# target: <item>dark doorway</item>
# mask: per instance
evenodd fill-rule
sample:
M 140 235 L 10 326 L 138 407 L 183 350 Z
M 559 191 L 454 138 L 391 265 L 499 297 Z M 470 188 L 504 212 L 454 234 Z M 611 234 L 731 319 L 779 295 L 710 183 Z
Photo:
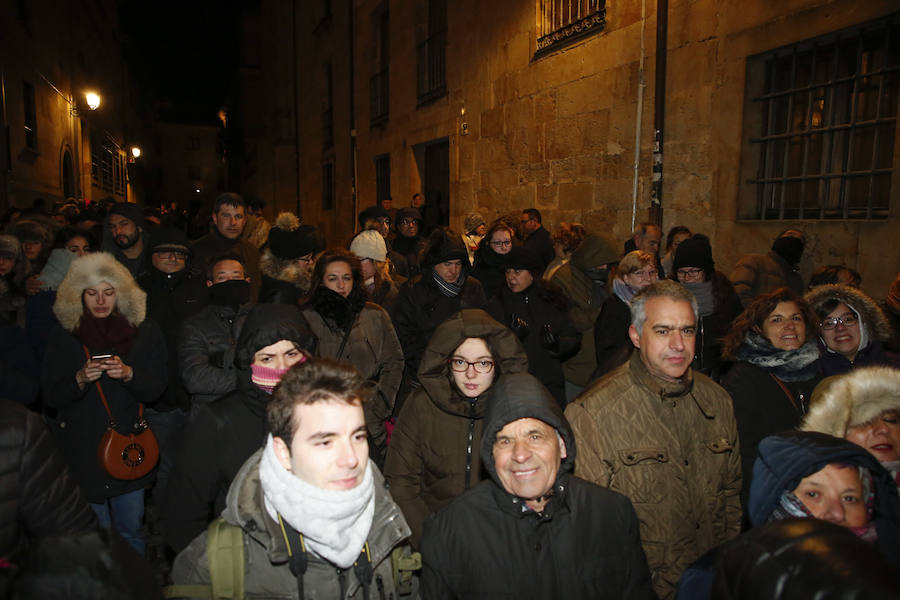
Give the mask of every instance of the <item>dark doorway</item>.
M 73 198 L 77 197 L 75 182 L 75 174 L 73 160 L 71 154 L 68 150 L 63 151 L 62 166 L 62 179 L 63 195 L 64 199 Z
M 449 141 L 445 139 L 424 145 L 422 192 L 425 197 L 425 230 L 429 231 L 439 225 L 449 225 L 450 206 L 449 181 Z

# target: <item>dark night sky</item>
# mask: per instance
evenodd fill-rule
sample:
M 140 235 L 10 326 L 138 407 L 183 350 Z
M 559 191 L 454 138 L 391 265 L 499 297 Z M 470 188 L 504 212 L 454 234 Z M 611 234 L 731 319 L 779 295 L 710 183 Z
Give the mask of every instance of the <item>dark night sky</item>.
M 181 121 L 203 123 L 216 123 L 216 113 L 227 95 L 238 57 L 238 27 L 241 7 L 251 3 L 244 0 L 156 0 L 148 2 L 141 0 L 118 0 L 125 55 L 134 76 L 138 80 L 142 93 L 157 100 L 161 116 Z

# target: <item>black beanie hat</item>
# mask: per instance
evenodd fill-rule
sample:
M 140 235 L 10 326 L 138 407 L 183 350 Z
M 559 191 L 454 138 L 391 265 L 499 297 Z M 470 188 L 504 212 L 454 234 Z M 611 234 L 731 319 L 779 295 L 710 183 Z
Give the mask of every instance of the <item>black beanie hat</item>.
M 376 206 L 371 206 L 363 210 L 358 217 L 359 226 L 362 228 L 367 220 L 381 218 L 390 218 L 390 214 L 385 209 L 380 206 L 374 205 Z
M 534 276 L 539 276 L 542 270 L 540 262 L 536 255 L 530 250 L 522 246 L 513 246 L 508 254 L 500 256 L 503 268 L 522 269 L 528 270 Z
M 315 252 L 315 240 L 313 235 L 314 229 L 308 226 L 302 226 L 297 216 L 287 211 L 279 213 L 275 223 L 269 232 L 268 241 L 268 247 L 272 254 L 278 258 L 286 260 L 292 260 L 311 253 Z
M 151 239 L 150 248 L 152 252 L 156 252 L 166 250 L 178 251 L 188 253 L 190 252 L 189 245 L 187 237 L 183 231 L 173 228 L 160 228 L 153 233 Z
M 137 226 L 143 228 L 146 226 L 144 215 L 144 209 L 136 203 L 124 202 L 119 202 L 114 204 L 109 208 L 108 215 L 120 215 L 132 221 Z
M 702 234 L 696 234 L 682 242 L 677 248 L 673 262 L 673 272 L 681 268 L 701 268 L 708 273 L 714 272 L 714 261 L 712 255 L 712 251 L 708 237 Z

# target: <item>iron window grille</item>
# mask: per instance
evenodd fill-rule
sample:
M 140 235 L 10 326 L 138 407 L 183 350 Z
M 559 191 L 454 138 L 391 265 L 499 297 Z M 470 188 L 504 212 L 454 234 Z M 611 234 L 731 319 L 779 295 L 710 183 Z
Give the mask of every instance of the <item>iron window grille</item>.
M 127 183 L 127 172 L 125 166 L 125 157 L 124 153 L 113 140 L 106 137 L 91 136 L 91 166 L 92 184 L 108 192 L 121 195 L 125 195 Z
M 417 45 L 417 98 L 419 106 L 446 95 L 446 56 L 447 34 L 447 9 L 446 0 L 429 0 L 428 7 L 428 37 Z
M 748 182 L 756 192 L 745 217 L 756 219 L 874 219 L 888 217 L 900 87 L 900 17 L 899 13 L 886 18 L 774 51 L 748 60 L 748 93 L 753 80 L 762 84 L 752 99 L 752 120 L 758 119 L 758 136 L 749 138 L 750 148 L 757 161 L 756 174 Z
M 599 32 L 603 30 L 606 23 L 605 0 L 539 0 L 539 32 L 536 56 L 547 53 L 574 41 Z

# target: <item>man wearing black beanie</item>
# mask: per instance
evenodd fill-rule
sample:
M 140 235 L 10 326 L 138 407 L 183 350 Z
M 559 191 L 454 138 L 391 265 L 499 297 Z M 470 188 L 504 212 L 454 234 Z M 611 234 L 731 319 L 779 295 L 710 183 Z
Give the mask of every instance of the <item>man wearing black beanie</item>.
M 795 229 L 789 229 L 782 232 L 774 241 L 771 250 L 766 254 L 749 254 L 742 257 L 738 262 L 730 277 L 736 291 L 744 306 L 748 305 L 752 299 L 759 295 L 771 292 L 782 287 L 787 287 L 800 297 L 805 289 L 802 278 L 797 270 L 805 245 L 805 237 L 802 231 Z

